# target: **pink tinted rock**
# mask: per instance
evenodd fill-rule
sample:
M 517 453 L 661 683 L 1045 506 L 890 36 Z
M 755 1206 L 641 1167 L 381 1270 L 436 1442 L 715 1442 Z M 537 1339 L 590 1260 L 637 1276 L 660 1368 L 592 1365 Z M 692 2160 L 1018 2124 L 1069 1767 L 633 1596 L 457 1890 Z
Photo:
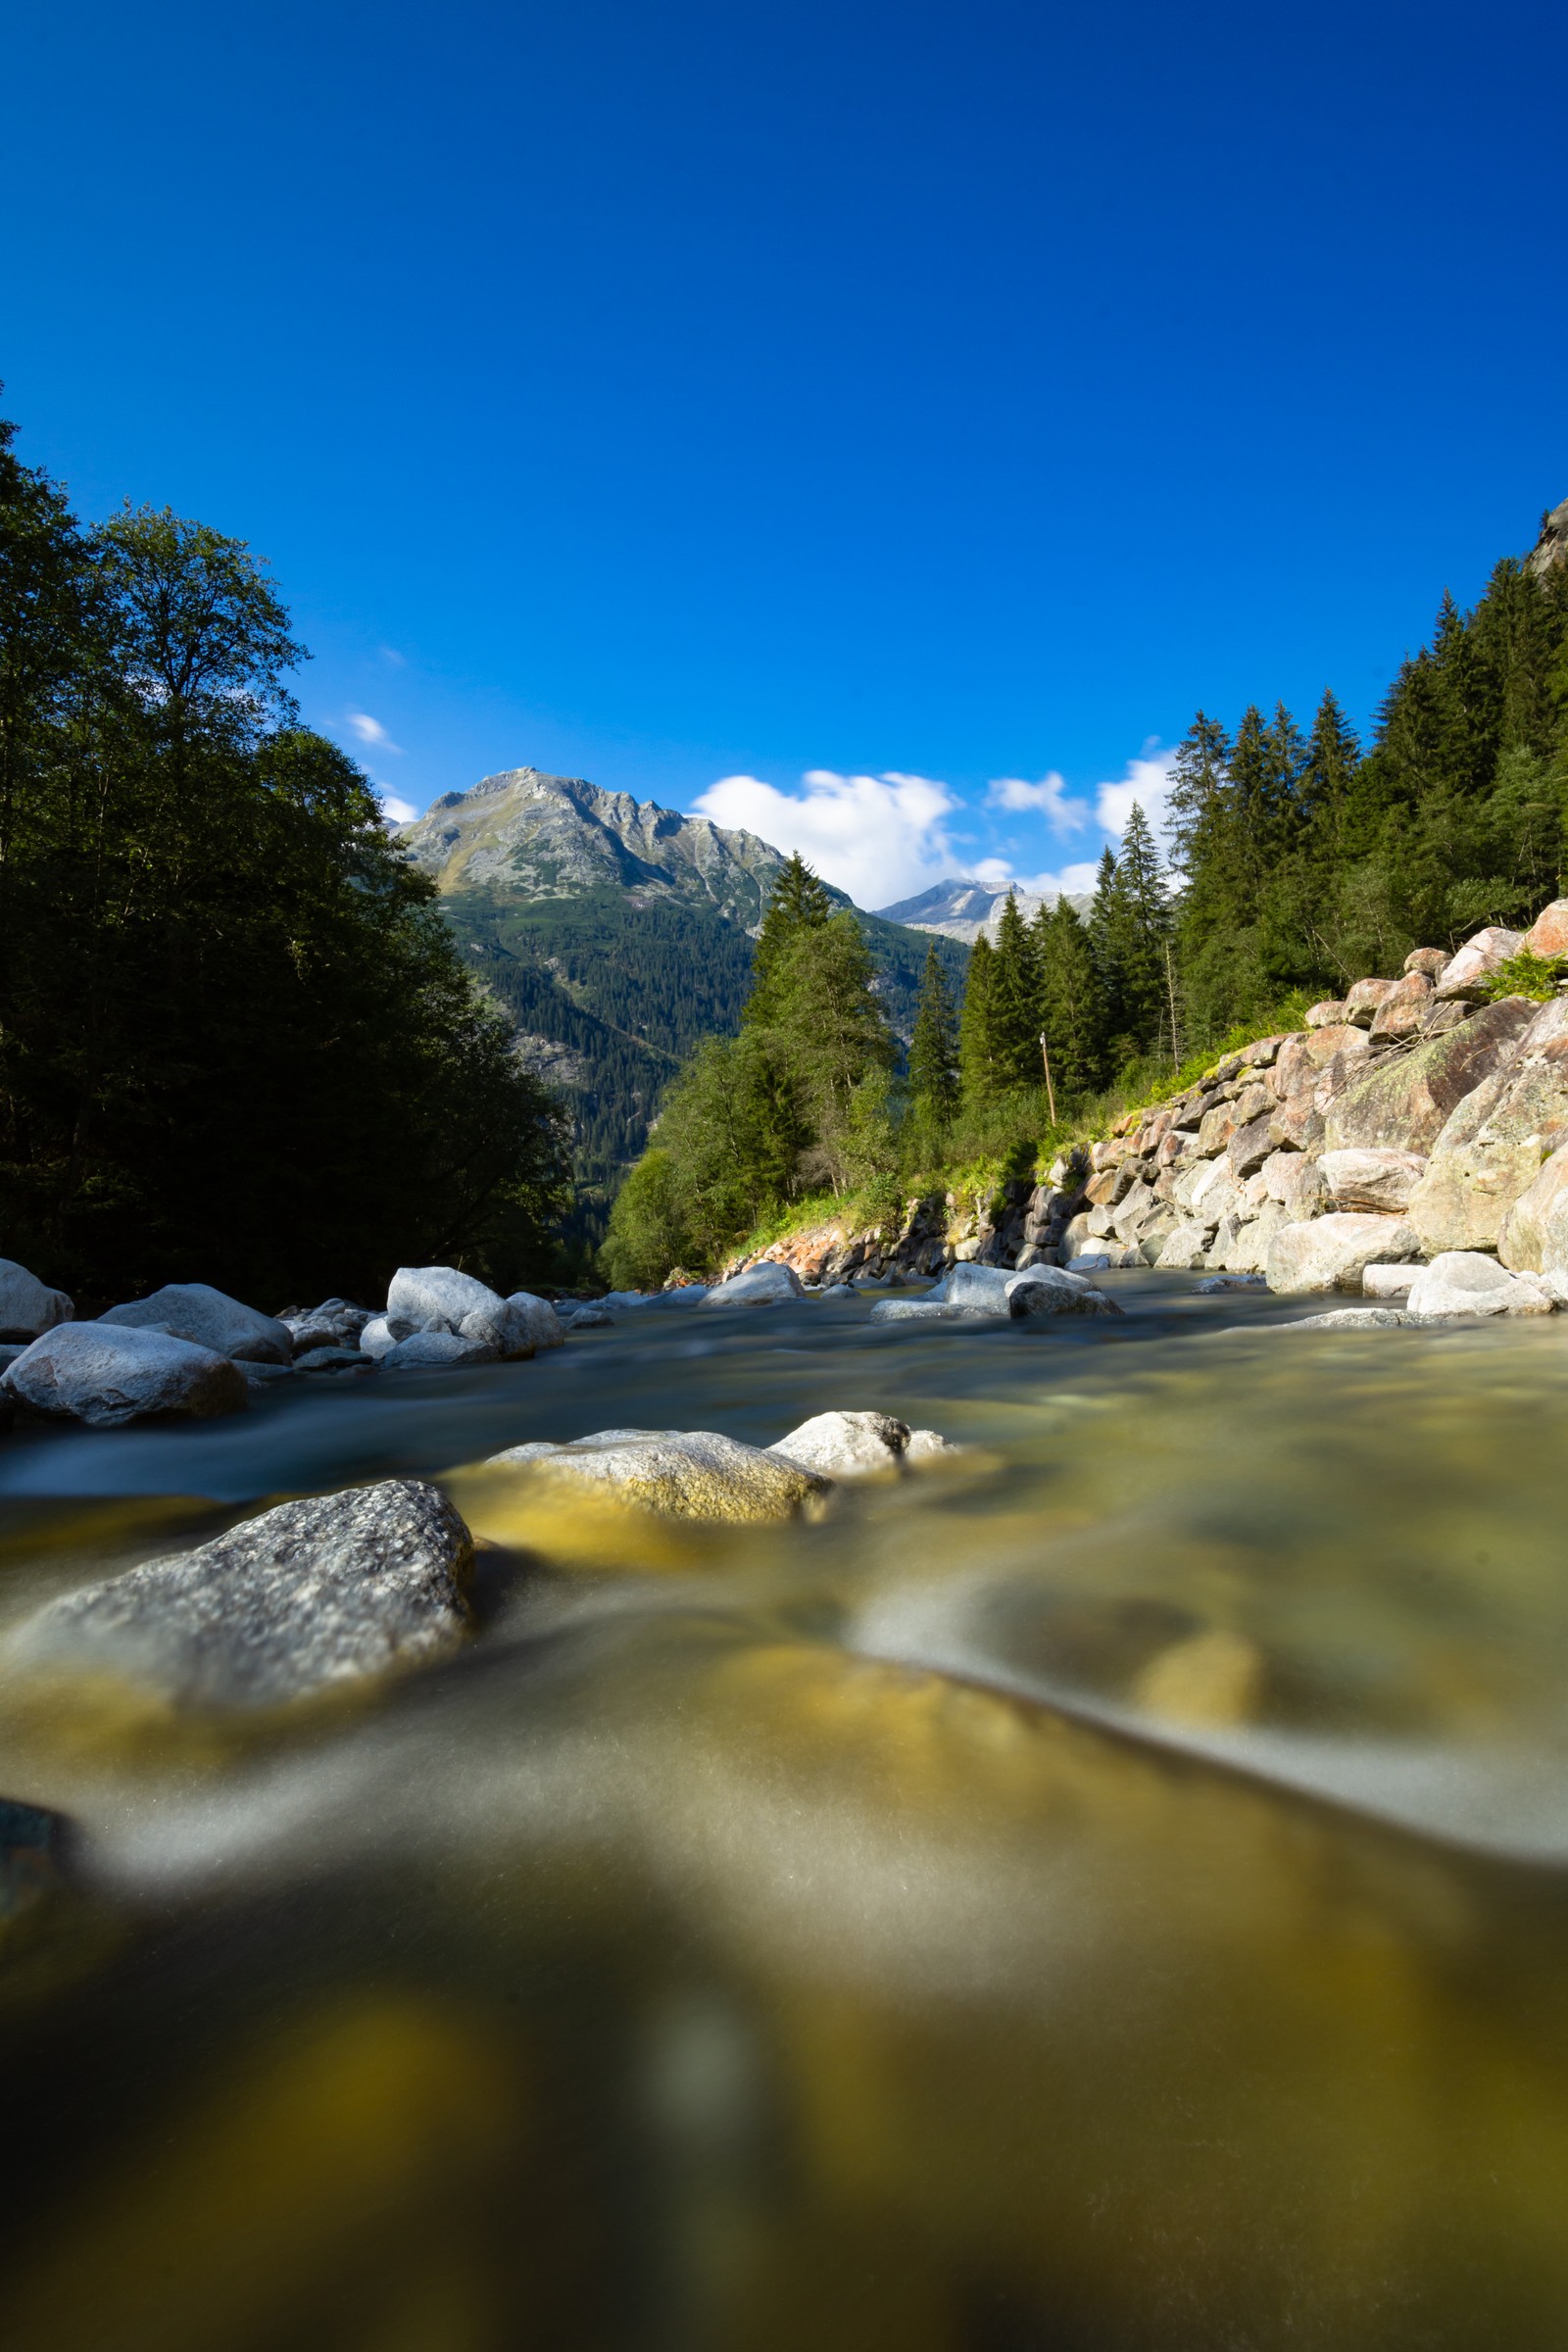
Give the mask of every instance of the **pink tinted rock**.
M 1398 984 L 1392 979 L 1366 978 L 1354 983 L 1345 999 L 1345 1019 L 1357 1026 L 1368 1029 L 1382 1004 Z
M 1499 965 L 1518 953 L 1523 941 L 1523 934 L 1498 926 L 1487 926 L 1472 936 L 1446 964 L 1435 987 L 1440 1001 L 1484 1001 L 1487 981 Z
M 1448 951 L 1430 948 L 1418 948 L 1405 957 L 1402 968 L 1405 975 L 1422 975 L 1435 982 L 1450 959 Z
M 1378 1006 L 1371 1023 L 1370 1035 L 1375 1043 L 1393 1043 L 1421 1033 L 1423 1020 L 1433 1000 L 1433 982 L 1428 976 L 1417 972 L 1408 974 L 1389 991 Z
M 1544 957 L 1568 956 L 1568 899 L 1559 899 L 1549 904 L 1536 919 L 1524 936 L 1523 946 L 1533 954 Z
M 1305 1016 L 1305 1025 L 1310 1030 L 1318 1030 L 1343 1023 L 1348 1015 L 1345 1002 L 1330 1000 L 1317 1003 L 1309 1008 Z

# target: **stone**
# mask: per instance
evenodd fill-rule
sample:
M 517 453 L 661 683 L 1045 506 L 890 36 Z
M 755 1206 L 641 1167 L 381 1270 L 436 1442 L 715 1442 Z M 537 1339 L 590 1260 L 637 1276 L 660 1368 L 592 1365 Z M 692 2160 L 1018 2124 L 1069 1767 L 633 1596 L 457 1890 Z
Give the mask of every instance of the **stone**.
M 398 1343 L 394 1340 L 386 1317 L 373 1317 L 361 1331 L 360 1346 L 362 1352 L 373 1361 L 380 1361 Z
M 665 1516 L 712 1522 L 740 1523 L 788 1519 L 830 1492 L 832 1481 L 808 1467 L 711 1432 L 610 1430 L 564 1445 L 531 1442 L 493 1455 L 487 1467 L 514 1465 L 551 1484 L 589 1490 Z M 884 1301 L 873 1315 L 898 1301 Z
M 562 1319 L 564 1332 L 567 1330 L 574 1332 L 589 1329 L 613 1327 L 613 1317 L 599 1303 L 587 1303 L 570 1310 Z M 826 1290 L 822 1296 L 836 1295 L 835 1290 Z M 839 1285 L 837 1291 L 847 1291 L 849 1286 Z
M 1357 1026 L 1342 1023 L 1325 1026 L 1311 1034 L 1297 1033 L 1286 1040 L 1275 1062 L 1273 1092 L 1276 1101 L 1284 1102 L 1302 1091 L 1314 1091 L 1324 1070 L 1340 1054 L 1359 1057 L 1370 1053 L 1369 1035 Z
M 1391 979 L 1367 978 L 1356 982 L 1348 993 L 1345 1003 L 1345 1017 L 1348 1022 L 1366 1029 L 1370 1029 L 1380 1008 L 1399 984 Z
M 48 1288 L 19 1262 L 0 1258 L 0 1341 L 27 1343 L 74 1316 L 74 1302 L 66 1293 Z
M 114 1677 L 177 1709 L 273 1708 L 443 1657 L 460 1644 L 469 1622 L 462 1583 L 473 1550 L 468 1531 L 449 1500 L 433 1486 L 415 1480 L 394 1481 L 276 1506 L 185 1554 L 155 1560 L 52 1602 L 23 1626 L 8 1646 L 10 1661 L 30 1671 Z
M 294 1336 L 284 1323 L 250 1307 L 206 1284 L 170 1284 L 142 1298 L 110 1308 L 99 1320 L 108 1326 L 158 1330 L 234 1359 L 290 1363 L 294 1352 Z
M 1293 1220 L 1306 1219 L 1316 1213 L 1327 1201 L 1327 1189 L 1319 1157 L 1298 1152 L 1277 1149 L 1263 1164 L 1261 1172 L 1269 1198 L 1287 1206 Z
M 1272 1139 L 1273 1110 L 1272 1105 L 1236 1132 L 1228 1146 L 1227 1160 L 1233 1175 L 1240 1179 L 1250 1177 L 1262 1167 L 1276 1148 Z
M 1494 1258 L 1474 1251 L 1450 1250 L 1442 1252 L 1421 1269 L 1408 1295 L 1408 1308 L 1414 1315 L 1514 1315 L 1552 1312 L 1552 1299 L 1528 1278 L 1504 1269 Z
M 1212 1628 L 1165 1647 L 1142 1669 L 1132 1687 L 1131 1699 L 1141 1709 L 1168 1722 L 1200 1728 L 1220 1729 L 1251 1722 L 1261 1710 L 1267 1672 L 1263 1654 L 1253 1642 L 1232 1629 Z
M 527 1334 L 527 1318 L 512 1310 L 504 1298 L 474 1278 L 449 1266 L 399 1267 L 389 1288 L 385 1320 L 395 1342 L 404 1343 L 417 1334 L 456 1336 L 490 1348 L 495 1353 L 485 1360 L 526 1358 L 534 1351 Z M 429 1357 L 428 1361 L 460 1359 Z
M 1237 1130 L 1237 1122 L 1232 1104 L 1220 1103 L 1204 1114 L 1199 1130 L 1196 1147 L 1199 1157 L 1213 1157 L 1225 1151 Z
M 1249 1068 L 1261 1069 L 1274 1062 L 1287 1033 L 1278 1033 L 1252 1042 L 1241 1052 L 1241 1061 Z
M 1196 1295 L 1203 1296 L 1232 1293 L 1249 1290 L 1266 1290 L 1266 1283 L 1261 1275 L 1249 1273 L 1240 1275 L 1218 1274 L 1207 1276 L 1196 1285 Z
M 1416 1319 L 1404 1310 L 1385 1306 L 1341 1309 L 1318 1315 L 1302 1318 L 1279 1328 L 1295 1331 L 1319 1330 L 1380 1329 L 1403 1327 Z
M 1006 1287 L 1006 1312 L 1015 1320 L 1060 1315 L 1120 1315 L 1123 1311 L 1118 1303 L 1082 1277 L 1065 1270 L 1036 1269 L 1011 1277 Z
M 1568 1144 L 1561 1145 L 1545 1161 L 1530 1186 L 1505 1211 L 1500 1226 L 1496 1252 L 1504 1266 L 1517 1271 L 1551 1273 L 1568 1270 Z
M 1418 1036 L 1433 1001 L 1433 982 L 1421 973 L 1412 973 L 1394 985 L 1378 1005 L 1370 1026 L 1369 1034 L 1374 1045 L 1391 1044 Z
M 907 1424 L 891 1416 L 869 1411 L 832 1411 L 814 1415 L 767 1449 L 799 1467 L 834 1479 L 857 1478 L 899 1471 L 912 1435 Z
M 700 1303 L 705 1309 L 764 1306 L 790 1303 L 805 1297 L 803 1287 L 792 1268 L 776 1261 L 767 1260 L 759 1262 L 710 1290 Z
M 1304 1017 L 1306 1029 L 1319 1030 L 1344 1023 L 1347 1017 L 1347 1008 L 1344 1001 L 1329 1000 L 1320 1002 L 1309 1007 Z
M 1326 1119 L 1316 1107 L 1311 1090 L 1302 1090 L 1281 1104 L 1270 1119 L 1268 1133 L 1276 1150 L 1286 1150 L 1300 1153 L 1313 1153 L 1324 1140 Z
M 1429 1162 L 1417 1152 L 1388 1150 L 1343 1150 L 1324 1152 L 1320 1164 L 1330 1202 L 1335 1210 L 1387 1212 L 1405 1209 Z
M 1489 926 L 1475 933 L 1446 963 L 1436 981 L 1435 994 L 1440 1002 L 1483 1002 L 1487 995 L 1487 982 L 1500 964 L 1518 953 L 1523 941 L 1523 934 L 1498 926 Z
M 931 1302 L 1004 1314 L 1008 1313 L 1007 1295 L 1010 1285 L 1017 1277 L 1013 1271 L 1005 1268 L 956 1263 L 929 1295 Z
M 542 1298 L 522 1291 L 509 1296 L 506 1301 L 515 1323 L 522 1327 L 533 1352 L 563 1346 L 564 1337 L 564 1327 L 554 1305 Z
M 909 1321 L 982 1323 L 994 1324 L 1004 1309 L 957 1305 L 930 1298 L 916 1299 L 894 1298 L 880 1300 L 871 1307 L 868 1321 L 874 1324 Z M 1095 1261 L 1102 1264 L 1109 1262 L 1102 1258 Z
M 1475 1008 L 1470 1004 L 1460 1001 L 1440 1004 L 1433 1000 L 1429 1004 L 1421 1020 L 1421 1036 L 1428 1037 L 1444 1034 L 1460 1026 L 1469 1019 Z
M 1217 1241 L 1207 1259 L 1207 1264 L 1235 1275 L 1261 1276 L 1266 1273 L 1269 1252 L 1276 1235 L 1292 1222 L 1291 1211 L 1282 1204 L 1270 1200 L 1254 1216 L 1236 1221 L 1226 1236 L 1223 1250 Z
M 1165 1240 L 1156 1262 L 1162 1270 L 1194 1270 L 1203 1264 L 1212 1232 L 1211 1228 L 1200 1224 L 1190 1223 L 1177 1226 Z
M 905 1461 L 908 1466 L 941 1465 L 959 1460 L 970 1450 L 932 1430 L 919 1429 L 911 1431 L 905 1451 Z
M 1523 936 L 1523 948 L 1543 958 L 1568 956 L 1568 899 L 1559 899 L 1549 903 Z
M 290 1332 L 296 1355 L 319 1346 L 358 1347 L 362 1331 L 373 1319 L 371 1310 L 357 1307 L 339 1298 L 332 1298 L 304 1313 L 286 1313 L 278 1318 Z
M 1446 966 L 1450 958 L 1449 951 L 1432 948 L 1418 948 L 1405 956 L 1401 969 L 1404 975 L 1418 974 L 1435 982 Z
M 1400 1298 L 1407 1295 L 1420 1270 L 1416 1265 L 1368 1264 L 1363 1271 L 1362 1290 L 1364 1296 L 1375 1298 Z
M 501 1351 L 493 1342 L 456 1332 L 433 1329 L 415 1332 L 380 1354 L 378 1363 L 383 1371 L 453 1369 L 478 1366 L 501 1360 Z
M 1272 1238 L 1266 1269 L 1270 1291 L 1287 1296 L 1340 1290 L 1359 1290 L 1367 1264 L 1406 1261 L 1420 1256 L 1419 1237 L 1403 1216 L 1361 1213 L 1332 1213 L 1308 1221 L 1286 1223 Z
M 244 1407 L 249 1394 L 244 1373 L 231 1358 L 161 1331 L 85 1321 L 59 1324 L 31 1343 L 4 1373 L 6 1392 L 38 1413 L 81 1420 L 94 1427 L 116 1427 L 142 1416 L 168 1414 L 206 1419 Z
M 349 1348 L 320 1345 L 296 1357 L 292 1368 L 269 1364 L 254 1366 L 248 1363 L 242 1365 L 248 1376 L 257 1368 L 264 1374 L 280 1374 L 290 1370 L 300 1373 L 318 1373 L 345 1370 L 372 1370 L 374 1366 L 358 1348 Z
M 1411 1213 L 1429 1256 L 1445 1250 L 1495 1250 L 1499 1245 L 1503 1217 L 1536 1181 L 1544 1160 L 1568 1140 L 1568 1001 L 1556 1000 L 1538 1007 L 1519 1040 L 1515 1054 L 1456 1104 L 1433 1146 L 1431 1170 L 1411 1201 Z
M 1539 1007 L 1521 999 L 1511 998 L 1481 1006 L 1457 1030 L 1423 1042 L 1361 1072 L 1335 1101 L 1326 1113 L 1326 1141 L 1329 1151 L 1355 1149 L 1412 1151 L 1429 1154 L 1456 1105 L 1513 1054 Z

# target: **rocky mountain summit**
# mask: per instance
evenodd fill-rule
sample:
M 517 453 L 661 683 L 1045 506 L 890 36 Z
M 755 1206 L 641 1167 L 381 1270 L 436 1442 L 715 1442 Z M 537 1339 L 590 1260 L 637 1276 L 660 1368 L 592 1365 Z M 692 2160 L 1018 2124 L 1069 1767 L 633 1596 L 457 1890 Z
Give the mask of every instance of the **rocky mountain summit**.
M 492 774 L 466 793 L 443 795 L 422 817 L 397 829 L 398 846 L 448 894 L 496 889 L 530 900 L 571 899 L 607 887 L 626 892 L 639 902 L 671 897 L 710 907 L 745 930 L 755 931 L 783 860 L 780 853 L 748 832 L 723 828 L 707 818 L 684 815 L 586 782 L 523 767 Z
M 1528 569 L 1541 577 L 1568 560 L 1568 499 L 1544 517 L 1537 545 L 1526 560 Z
M 1055 905 L 1055 898 L 1025 892 L 993 891 L 971 880 L 956 878 L 938 883 L 916 896 L 876 910 L 882 919 L 954 939 L 970 946 L 983 932 L 994 945 L 998 937 L 1003 909 L 1008 895 L 1014 896 L 1024 920 L 1032 922 L 1043 906 Z M 1080 914 L 1086 913 L 1092 902 L 1091 896 L 1070 897 L 1070 903 Z

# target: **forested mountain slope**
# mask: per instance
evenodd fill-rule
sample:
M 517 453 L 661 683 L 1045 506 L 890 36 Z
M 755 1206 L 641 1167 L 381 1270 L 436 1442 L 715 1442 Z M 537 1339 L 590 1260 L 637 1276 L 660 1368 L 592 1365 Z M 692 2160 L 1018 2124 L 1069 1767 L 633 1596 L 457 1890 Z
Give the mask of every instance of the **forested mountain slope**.
M 442 910 L 465 949 L 469 968 L 513 1021 L 522 1060 L 564 1096 L 571 1112 L 581 1232 L 595 1236 L 621 1173 L 643 1148 L 661 1090 L 701 1038 L 735 1033 L 749 984 L 754 934 L 785 859 L 754 835 L 525 766 L 488 777 L 467 794 L 448 796 L 395 836 L 404 854 L 437 883 Z M 877 916 L 859 917 L 878 972 L 877 988 L 896 1035 L 908 1039 L 928 940 Z M 956 985 L 966 961 L 963 946 L 944 940 L 940 950 Z

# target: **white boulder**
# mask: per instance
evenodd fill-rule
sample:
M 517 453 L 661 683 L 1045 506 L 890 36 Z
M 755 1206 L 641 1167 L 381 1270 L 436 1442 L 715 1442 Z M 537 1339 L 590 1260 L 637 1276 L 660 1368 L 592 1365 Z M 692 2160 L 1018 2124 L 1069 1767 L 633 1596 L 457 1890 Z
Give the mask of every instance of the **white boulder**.
M 173 1414 L 205 1419 L 244 1407 L 250 1395 L 243 1370 L 227 1356 L 158 1330 L 74 1321 L 61 1324 L 40 1336 L 7 1368 L 4 1390 L 38 1413 L 81 1420 L 94 1427 L 116 1427 L 145 1415 Z
M 401 1343 L 419 1333 L 445 1333 L 489 1347 L 498 1358 L 524 1358 L 533 1352 L 524 1316 L 513 1313 L 504 1298 L 474 1278 L 450 1267 L 398 1268 L 389 1289 L 385 1319 L 395 1341 Z
M 492 1342 L 456 1332 L 431 1329 L 413 1333 L 384 1351 L 377 1359 L 383 1371 L 466 1368 L 500 1361 L 500 1350 Z
M 811 1417 L 769 1447 L 769 1451 L 801 1467 L 834 1479 L 857 1478 L 899 1470 L 912 1435 L 906 1423 L 887 1415 L 866 1411 L 829 1411 Z
M 532 1441 L 492 1456 L 488 1468 L 514 1467 L 550 1484 L 590 1490 L 667 1516 L 729 1523 L 786 1519 L 831 1491 L 831 1480 L 774 1451 L 755 1448 L 716 1433 L 616 1429 L 563 1445 Z
M 1446 964 L 1436 982 L 1435 995 L 1439 1002 L 1479 1001 L 1485 998 L 1487 981 L 1502 962 L 1514 956 L 1522 947 L 1524 934 L 1499 926 L 1489 926 L 1475 933 Z
M 235 1360 L 289 1364 L 294 1354 L 294 1336 L 288 1326 L 203 1283 L 167 1285 L 143 1298 L 112 1307 L 99 1320 L 113 1327 L 158 1330 Z
M 1379 1149 L 1346 1149 L 1326 1152 L 1319 1161 L 1333 1210 L 1388 1212 L 1405 1209 L 1428 1165 L 1425 1155 L 1405 1151 Z
M 1287 1224 L 1275 1236 L 1269 1250 L 1266 1270 L 1269 1290 L 1284 1295 L 1311 1294 L 1339 1290 L 1360 1290 L 1366 1266 L 1379 1262 L 1401 1262 L 1420 1258 L 1420 1244 L 1412 1227 L 1400 1216 L 1363 1213 L 1331 1213 L 1311 1220 Z
M 1476 1251 L 1444 1251 L 1421 1269 L 1408 1294 L 1408 1311 L 1417 1316 L 1467 1314 L 1481 1316 L 1551 1313 L 1554 1302 L 1542 1288 L 1522 1275 L 1510 1273 L 1491 1257 Z
M 29 1341 L 74 1316 L 74 1302 L 65 1293 L 48 1288 L 19 1262 L 0 1258 L 0 1342 Z
M 532 1352 L 564 1345 L 565 1328 L 554 1305 L 550 1301 L 531 1294 L 520 1292 L 509 1296 L 505 1303 L 512 1310 L 514 1324 L 527 1337 Z
M 1061 1315 L 1120 1315 L 1124 1310 L 1108 1296 L 1085 1278 L 1060 1269 L 1035 1267 L 1010 1277 L 1005 1289 L 1006 1310 L 1013 1320 Z
M 1367 1298 L 1384 1299 L 1405 1298 L 1421 1270 L 1419 1266 L 1412 1264 L 1369 1264 L 1364 1269 L 1362 1279 L 1362 1294 Z
M 1017 1277 L 1012 1269 L 960 1261 L 956 1263 L 928 1295 L 928 1303 L 1004 1315 L 1009 1313 L 1008 1287 Z M 1030 1268 L 1027 1277 L 1032 1279 L 1044 1269 Z
M 708 1291 L 699 1303 L 705 1308 L 762 1306 L 790 1302 L 805 1298 L 804 1289 L 793 1269 L 781 1262 L 768 1260 L 754 1265 Z

